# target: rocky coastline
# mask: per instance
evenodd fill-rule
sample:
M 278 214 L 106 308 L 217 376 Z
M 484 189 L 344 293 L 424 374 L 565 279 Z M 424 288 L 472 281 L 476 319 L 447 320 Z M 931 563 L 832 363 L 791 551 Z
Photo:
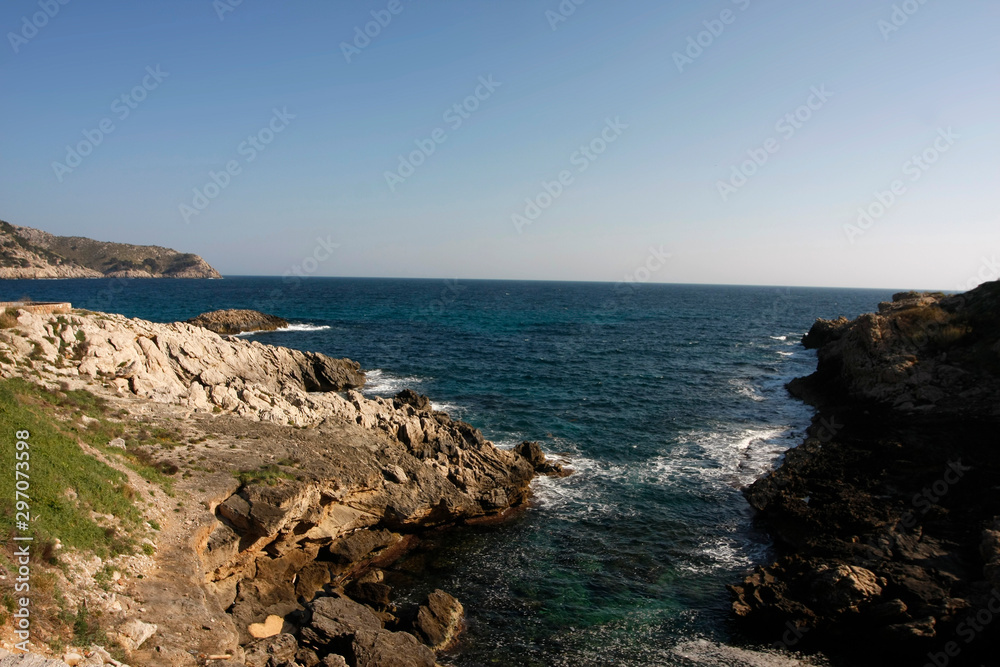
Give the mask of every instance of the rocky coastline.
M 60 413 L 52 419 L 80 421 L 80 429 L 114 428 L 124 434 L 104 445 L 82 448 L 129 476 L 128 486 L 154 530 L 146 540 L 151 557 L 121 556 L 113 565 L 122 573 L 103 594 L 87 585 L 98 566 L 62 581 L 69 594 L 100 614 L 102 627 L 131 665 L 236 667 L 395 666 L 434 666 L 437 652 L 453 644 L 462 629 L 463 606 L 446 592 L 437 590 L 414 609 L 397 610 L 381 570 L 415 545 L 423 531 L 500 518 L 527 501 L 534 476 L 566 474 L 531 442 L 508 451 L 493 446 L 476 427 L 434 410 L 427 397 L 405 390 L 392 399 L 363 396 L 364 373 L 354 361 L 223 337 L 188 323 L 159 324 L 118 315 L 77 310 L 63 315 L 17 311 L 0 332 L 0 377 L 26 379 L 57 399 L 82 390 L 107 403 L 107 419 Z M 65 664 L 121 664 L 94 646 Z M 128 464 L 135 459 L 171 478 L 169 487 L 152 484 Z M 60 554 L 61 562 L 89 562 L 87 554 Z M 152 445 L 144 434 L 152 431 L 163 433 Z
M 819 409 L 804 443 L 786 453 L 782 466 L 745 489 L 745 495 L 776 542 L 777 561 L 759 567 L 732 588 L 734 618 L 751 637 L 791 651 L 822 651 L 841 664 L 994 665 L 1000 639 L 1000 451 L 997 446 L 1000 417 L 1000 283 L 987 283 L 964 295 L 902 293 L 857 320 L 818 321 L 803 340 L 806 347 L 818 349 L 817 372 L 789 383 L 790 392 Z
M 158 246 L 143 246 L 130 244 L 98 241 L 83 237 L 56 236 L 37 229 L 13 225 L 0 220 L 0 279 L 40 279 L 107 278 L 131 279 L 142 278 L 221 278 L 222 276 L 200 256 Z

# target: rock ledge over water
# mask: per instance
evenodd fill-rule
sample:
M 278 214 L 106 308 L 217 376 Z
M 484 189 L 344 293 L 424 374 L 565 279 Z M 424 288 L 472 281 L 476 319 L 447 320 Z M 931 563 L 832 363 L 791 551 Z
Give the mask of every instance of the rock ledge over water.
M 995 659 L 1000 632 L 972 630 L 988 616 L 1000 622 L 1000 450 L 1000 283 L 994 281 L 963 295 L 904 293 L 857 320 L 818 321 L 804 341 L 819 350 L 817 372 L 789 383 L 790 391 L 820 408 L 804 444 L 788 452 L 781 467 L 744 490 L 747 498 L 777 542 L 778 559 L 732 586 L 734 615 L 760 639 L 790 649 L 821 649 L 855 664 L 923 664 L 929 655 L 946 655 L 948 664 L 974 664 Z

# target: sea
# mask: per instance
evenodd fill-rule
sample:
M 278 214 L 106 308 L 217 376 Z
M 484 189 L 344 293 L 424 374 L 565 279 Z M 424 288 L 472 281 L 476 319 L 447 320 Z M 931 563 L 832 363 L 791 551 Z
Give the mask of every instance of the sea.
M 217 308 L 251 308 L 281 316 L 293 323 L 286 330 L 246 335 L 251 340 L 355 359 L 368 373 L 367 395 L 389 396 L 407 387 L 431 397 L 435 408 L 472 423 L 500 448 L 531 440 L 576 472 L 569 477 L 536 479 L 531 505 L 504 524 L 461 528 L 430 534 L 418 549 L 386 575 L 404 608 L 438 587 L 453 594 L 466 605 L 467 628 L 458 647 L 440 658 L 444 665 L 633 666 L 689 665 L 771 666 L 824 663 L 822 657 L 799 659 L 787 652 L 742 636 L 732 621 L 727 585 L 773 557 L 773 546 L 740 490 L 779 463 L 784 451 L 801 443 L 813 411 L 787 394 L 784 383 L 815 370 L 815 352 L 804 350 L 800 340 L 816 318 L 857 317 L 892 296 L 886 290 L 507 281 L 231 277 L 218 280 L 105 280 L 0 281 L 0 298 L 70 301 L 74 306 L 163 322 L 187 319 Z

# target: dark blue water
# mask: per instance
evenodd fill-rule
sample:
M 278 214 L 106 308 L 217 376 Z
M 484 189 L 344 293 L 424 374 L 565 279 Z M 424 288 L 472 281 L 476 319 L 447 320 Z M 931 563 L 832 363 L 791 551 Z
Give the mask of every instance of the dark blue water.
M 438 406 L 478 426 L 502 447 L 530 438 L 566 458 L 578 474 L 565 479 L 536 481 L 536 504 L 516 520 L 501 527 L 467 529 L 434 538 L 434 549 L 415 554 L 392 579 L 409 600 L 438 585 L 459 597 L 468 606 L 469 627 L 459 651 L 445 661 L 455 665 L 661 665 L 714 664 L 687 641 L 700 638 L 719 644 L 740 643 L 730 628 L 726 585 L 768 557 L 769 542 L 752 528 L 750 511 L 738 489 L 771 467 L 783 451 L 799 442 L 812 412 L 786 395 L 784 381 L 812 371 L 816 358 L 797 342 L 817 317 L 857 316 L 890 297 L 887 291 L 713 286 L 641 285 L 633 291 L 608 284 L 421 280 L 229 278 L 192 281 L 0 281 L 1 299 L 71 300 L 76 306 L 162 321 L 185 319 L 216 308 L 253 308 L 280 315 L 302 325 L 293 330 L 254 335 L 260 341 L 354 358 L 370 371 L 368 392 L 387 395 L 407 386 L 429 395 Z

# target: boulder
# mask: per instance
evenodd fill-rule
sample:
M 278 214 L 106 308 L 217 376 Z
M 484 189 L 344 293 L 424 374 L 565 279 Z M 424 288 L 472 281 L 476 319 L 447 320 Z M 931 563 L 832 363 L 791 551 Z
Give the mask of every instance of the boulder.
M 300 636 L 304 645 L 319 649 L 329 646 L 336 652 L 346 647 L 345 644 L 359 631 L 367 631 L 374 632 L 382 629 L 382 623 L 372 610 L 346 597 L 331 596 L 318 598 L 307 606 L 311 614 L 311 622 L 301 630 Z
M 458 600 L 446 592 L 439 590 L 434 590 L 420 607 L 413 624 L 414 632 L 419 639 L 432 649 L 436 651 L 444 649 L 453 643 L 461 631 L 464 618 L 464 608 Z
M 419 411 L 431 411 L 431 401 L 427 396 L 419 394 L 411 389 L 404 389 L 394 396 L 394 403 L 397 408 L 408 405 Z
M 861 606 L 870 602 L 882 594 L 882 588 L 875 574 L 862 567 L 846 565 L 836 565 L 832 566 L 822 565 L 816 569 L 817 575 L 812 584 L 812 590 L 818 605 L 833 613 L 857 612 Z
M 246 645 L 244 662 L 247 667 L 268 667 L 272 664 L 280 664 L 284 662 L 294 660 L 298 649 L 298 645 L 294 637 L 290 634 L 280 634 L 267 638 L 263 638 Z
M 156 633 L 157 629 L 157 625 L 143 622 L 136 619 L 131 619 L 118 628 L 118 641 L 127 651 L 135 651 L 146 641 Z
M 272 637 L 277 635 L 281 632 L 284 622 L 280 616 L 274 615 L 270 615 L 261 623 L 253 623 L 248 626 L 248 633 L 253 637 L 259 639 Z
M 350 648 L 356 658 L 356 667 L 436 667 L 436 658 L 434 652 L 419 642 L 413 635 L 403 632 L 391 632 L 384 629 L 374 631 L 360 631 L 355 634 Z
M 532 442 L 526 441 L 514 447 L 514 452 L 528 461 L 534 469 L 536 473 L 556 477 L 566 476 L 571 473 L 558 464 L 549 462 L 538 442 Z
M 806 349 L 816 349 L 838 338 L 843 332 L 849 321 L 846 317 L 842 316 L 836 320 L 818 319 L 803 337 L 802 342 Z
M 223 309 L 202 314 L 186 321 L 190 324 L 206 328 L 220 335 L 229 335 L 257 331 L 271 331 L 289 326 L 288 321 L 282 318 L 252 310 L 242 309 Z

